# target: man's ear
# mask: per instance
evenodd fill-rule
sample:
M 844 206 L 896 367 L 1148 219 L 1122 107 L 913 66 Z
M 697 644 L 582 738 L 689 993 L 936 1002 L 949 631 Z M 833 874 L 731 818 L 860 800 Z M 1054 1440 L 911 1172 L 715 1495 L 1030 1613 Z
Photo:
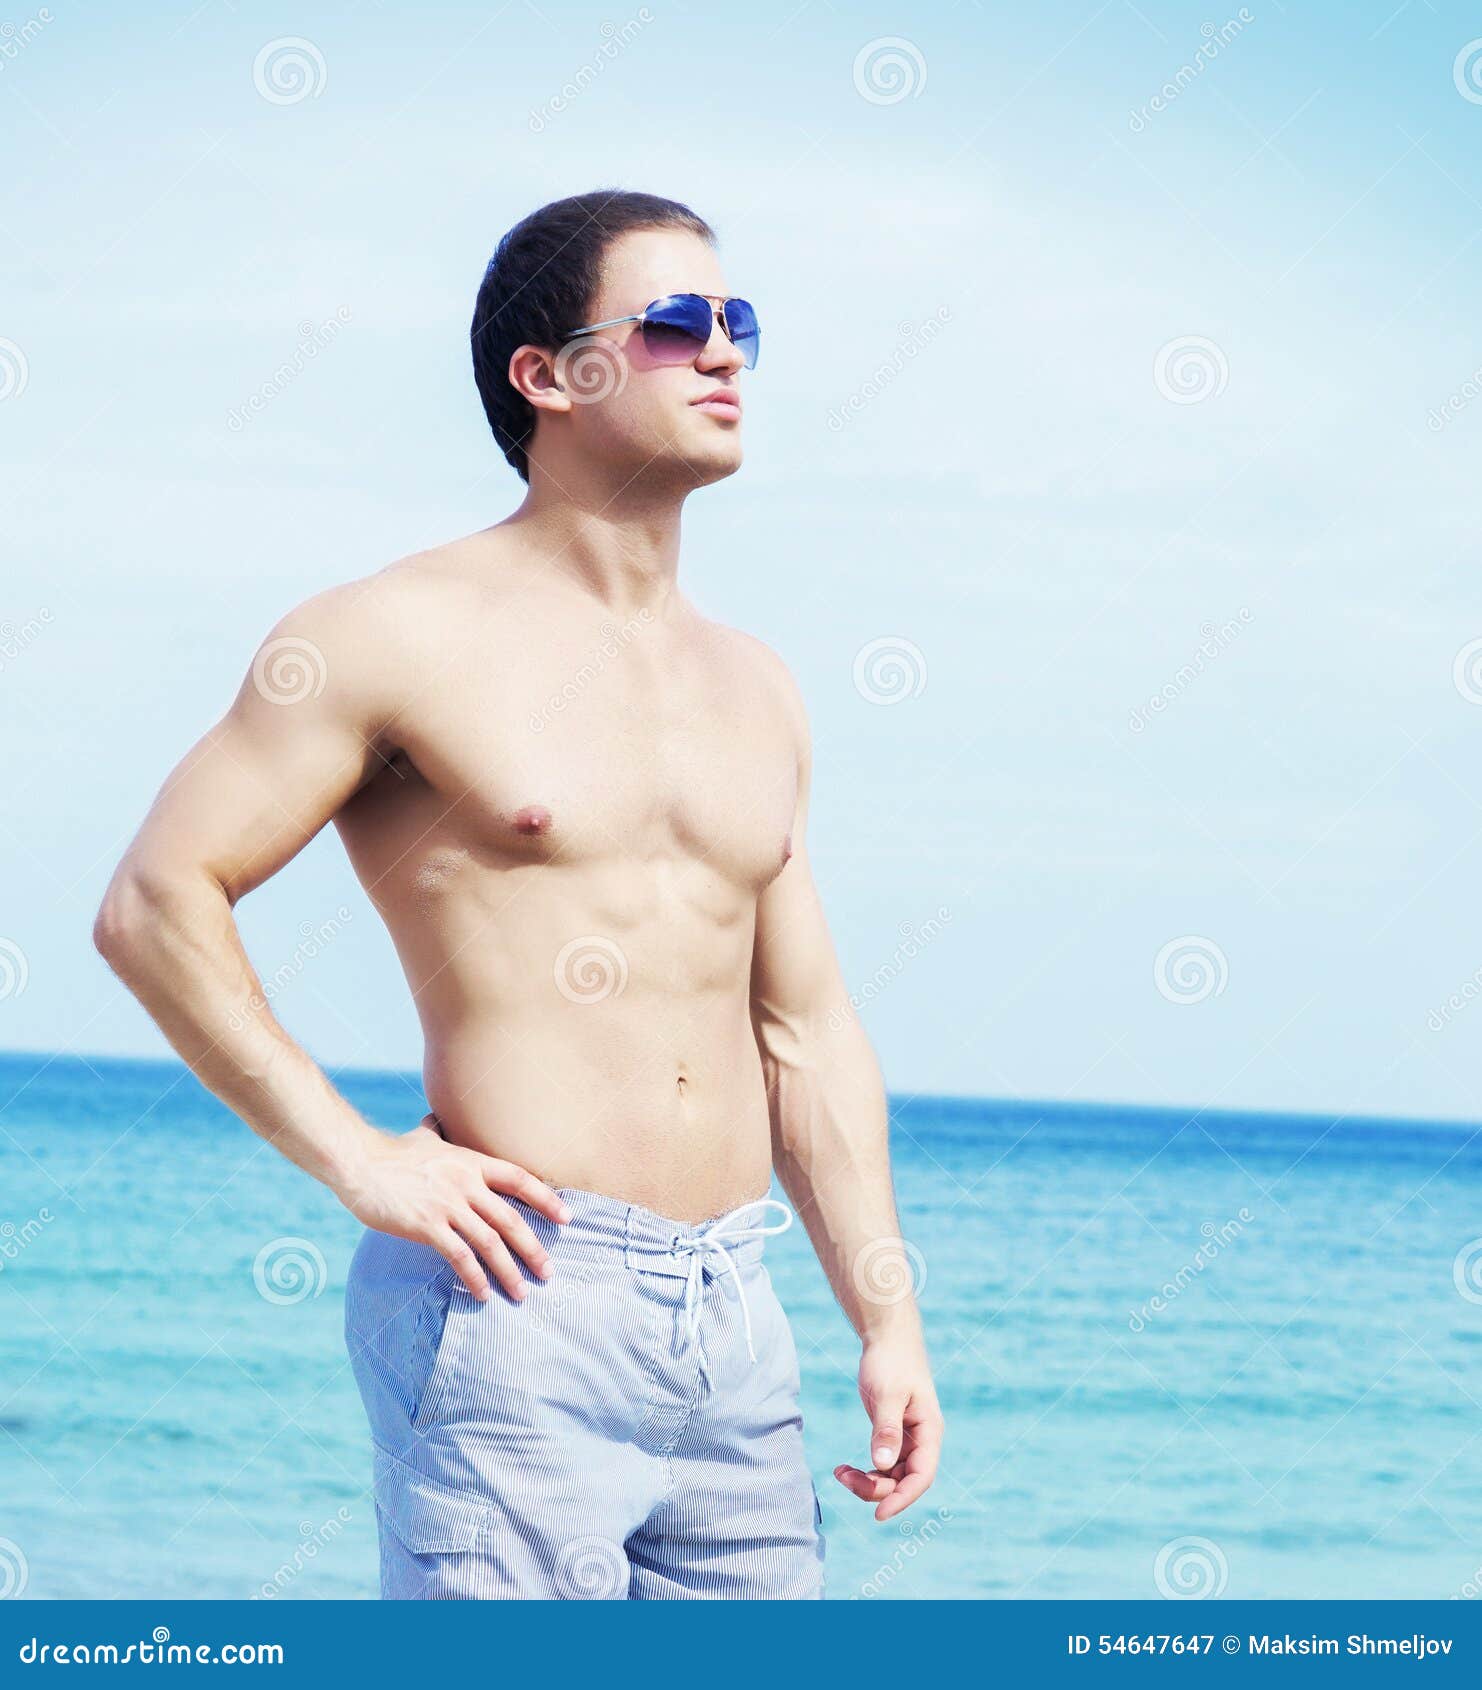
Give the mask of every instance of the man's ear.
M 555 355 L 548 350 L 534 345 L 526 344 L 517 348 L 511 356 L 508 368 L 508 379 L 512 387 L 538 411 L 570 412 L 572 400 L 557 376 Z

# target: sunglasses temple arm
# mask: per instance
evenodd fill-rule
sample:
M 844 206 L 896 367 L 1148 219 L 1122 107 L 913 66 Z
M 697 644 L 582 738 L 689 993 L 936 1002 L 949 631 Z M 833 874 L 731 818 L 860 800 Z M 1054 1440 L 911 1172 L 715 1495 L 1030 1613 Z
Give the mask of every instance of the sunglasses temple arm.
M 607 327 L 630 322 L 639 322 L 643 320 L 642 314 L 635 314 L 588 325 L 569 332 L 565 338 L 569 339 Z

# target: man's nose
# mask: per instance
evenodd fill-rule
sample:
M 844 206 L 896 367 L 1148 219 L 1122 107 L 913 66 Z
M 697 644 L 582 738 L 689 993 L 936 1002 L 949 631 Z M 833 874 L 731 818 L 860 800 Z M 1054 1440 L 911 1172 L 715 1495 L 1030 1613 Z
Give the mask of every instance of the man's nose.
M 697 368 L 703 372 L 733 374 L 744 366 L 744 357 L 725 332 L 717 316 L 713 319 L 711 334 L 697 361 Z

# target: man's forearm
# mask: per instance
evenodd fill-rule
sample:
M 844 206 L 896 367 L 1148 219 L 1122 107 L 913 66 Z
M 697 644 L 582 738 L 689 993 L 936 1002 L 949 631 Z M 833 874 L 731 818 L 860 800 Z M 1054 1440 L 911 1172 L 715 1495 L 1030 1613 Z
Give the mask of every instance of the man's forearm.
M 778 1177 L 804 1221 L 820 1261 L 840 1303 L 859 1336 L 868 1343 L 899 1334 L 919 1339 L 920 1325 L 913 1294 L 911 1262 L 901 1235 L 891 1182 L 886 1098 L 879 1067 L 864 1033 L 852 1016 L 840 1027 L 769 1027 L 760 1037 L 771 1114 L 774 1162 Z
M 111 885 L 93 930 L 97 947 L 199 1079 L 255 1131 L 311 1175 L 338 1190 L 377 1133 L 333 1087 L 324 1073 L 273 1017 L 259 979 L 244 951 L 225 890 L 207 874 L 151 875 L 124 864 Z

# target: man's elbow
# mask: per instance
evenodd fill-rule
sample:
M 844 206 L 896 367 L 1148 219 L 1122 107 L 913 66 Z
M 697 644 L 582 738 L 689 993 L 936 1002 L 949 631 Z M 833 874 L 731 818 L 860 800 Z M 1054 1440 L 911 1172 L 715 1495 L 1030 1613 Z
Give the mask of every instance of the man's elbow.
M 157 933 L 163 915 L 172 901 L 174 887 L 170 877 L 126 863 L 115 872 L 96 915 L 91 933 L 95 950 L 117 972 L 151 932 Z

